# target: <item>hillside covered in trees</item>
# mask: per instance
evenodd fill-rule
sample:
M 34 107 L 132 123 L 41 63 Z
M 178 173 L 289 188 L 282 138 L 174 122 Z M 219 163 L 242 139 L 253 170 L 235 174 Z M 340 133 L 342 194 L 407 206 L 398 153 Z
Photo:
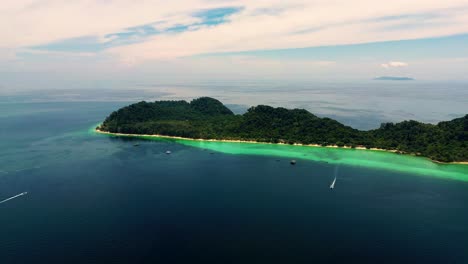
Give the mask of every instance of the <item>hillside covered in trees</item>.
M 169 101 L 141 102 L 124 107 L 108 116 L 98 129 L 113 133 L 140 134 L 154 134 L 192 138 L 212 139 L 247 140 L 262 142 L 276 143 L 333 145 L 354 147 L 361 146 L 368 148 L 377 148 L 424 156 L 437 161 L 449 162 L 456 161 L 468 161 L 468 115 L 451 121 L 441 122 L 436 125 L 422 123 L 415 121 L 406 121 L 398 123 L 383 123 L 380 128 L 368 131 L 360 131 L 344 125 L 330 118 L 320 118 L 303 109 L 295 109 L 275 108 L 263 105 L 252 107 L 243 115 L 236 115 L 215 98 L 203 97 L 190 102 L 182 101 Z

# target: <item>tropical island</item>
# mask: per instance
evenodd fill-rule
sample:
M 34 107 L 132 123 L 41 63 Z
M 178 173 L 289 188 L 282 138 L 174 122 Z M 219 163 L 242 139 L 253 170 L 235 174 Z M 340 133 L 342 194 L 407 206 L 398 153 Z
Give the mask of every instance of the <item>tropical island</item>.
M 382 77 L 377 77 L 372 80 L 390 81 L 410 81 L 414 80 L 414 78 L 408 77 L 389 76 L 380 76 Z
M 122 108 L 109 115 L 101 125 L 96 128 L 99 132 L 118 134 L 145 135 L 153 135 L 193 139 L 238 141 L 344 147 L 351 148 L 381 149 L 403 154 L 409 154 L 426 157 L 438 162 L 468 162 L 468 114 L 463 117 L 443 122 L 433 125 L 411 120 L 398 123 L 382 123 L 380 128 L 367 131 L 358 130 L 329 118 L 321 118 L 303 109 L 290 109 L 260 105 L 249 108 L 244 115 L 236 115 L 218 100 L 207 97 L 201 97 L 190 102 L 182 101 L 172 101 L 140 102 Z

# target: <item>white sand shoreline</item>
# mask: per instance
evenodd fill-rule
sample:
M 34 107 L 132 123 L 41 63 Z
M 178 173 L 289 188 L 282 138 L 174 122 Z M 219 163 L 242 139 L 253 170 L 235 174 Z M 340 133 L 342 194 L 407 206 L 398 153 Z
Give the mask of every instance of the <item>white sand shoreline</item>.
M 367 148 L 363 146 L 357 146 L 354 148 L 347 146 L 340 147 L 336 145 L 330 145 L 324 146 L 317 144 L 302 144 L 294 143 L 296 144 L 278 143 L 263 142 L 240 140 L 232 140 L 210 139 L 198 139 L 182 137 L 175 136 L 171 136 L 155 134 L 137 134 L 115 133 L 100 130 L 97 128 L 95 128 L 95 132 L 102 134 L 112 135 L 116 136 L 137 137 L 150 137 L 161 138 L 176 139 L 197 141 L 216 142 L 244 143 L 255 144 L 264 144 L 281 145 L 304 146 L 310 147 L 331 148 L 354 149 L 361 150 L 382 151 L 392 153 L 398 153 L 398 150 L 389 150 L 377 148 Z M 440 164 L 457 164 L 468 165 L 468 161 L 458 162 L 443 162 L 434 160 L 427 158 L 429 160 L 435 163 Z M 415 156 L 413 154 L 405 153 L 400 154 Z

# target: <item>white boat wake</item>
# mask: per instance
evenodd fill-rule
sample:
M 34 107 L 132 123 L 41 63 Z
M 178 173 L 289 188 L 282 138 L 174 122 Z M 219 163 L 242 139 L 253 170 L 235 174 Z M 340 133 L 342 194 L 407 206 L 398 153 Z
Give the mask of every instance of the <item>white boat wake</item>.
M 334 189 L 335 188 L 336 178 L 337 180 L 338 170 L 339 166 L 336 166 L 335 169 L 334 176 L 335 176 L 333 181 L 332 182 L 330 186 L 330 189 Z
M 27 192 L 22 192 L 24 193 L 21 193 L 11 197 L 4 200 L 0 201 L 0 204 L 4 203 L 11 200 L 22 196 L 27 194 Z
M 39 166 L 34 166 L 36 167 L 24 168 L 23 168 L 15 170 L 17 172 L 28 170 L 38 169 L 41 167 Z
M 1 170 L 0 169 L 0 173 L 7 174 L 9 174 L 11 171 L 11 173 L 24 171 L 27 170 L 39 169 L 42 167 L 38 166 L 33 166 L 35 167 L 26 168 L 22 168 L 9 171 Z
M 330 189 L 334 189 L 335 184 L 336 180 L 336 176 L 330 186 Z

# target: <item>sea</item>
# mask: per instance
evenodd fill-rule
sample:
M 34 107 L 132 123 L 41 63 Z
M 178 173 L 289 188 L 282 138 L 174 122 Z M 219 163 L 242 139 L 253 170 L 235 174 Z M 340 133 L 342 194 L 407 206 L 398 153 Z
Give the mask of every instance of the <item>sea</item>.
M 359 129 L 377 128 L 381 122 L 395 122 L 410 119 L 434 123 L 468 114 L 468 86 L 460 83 L 374 82 L 362 83 L 288 83 L 254 82 L 236 83 L 208 82 L 196 84 L 169 85 L 137 84 L 130 88 L 22 90 L 0 91 L 0 201 L 25 193 L 0 204 L 0 264 L 20 263 L 468 263 L 468 165 L 439 165 L 422 158 L 370 151 L 270 145 L 209 142 L 107 136 L 95 133 L 94 129 L 107 115 L 123 106 L 143 100 L 188 100 L 202 96 L 212 96 L 227 104 L 235 113 L 244 113 L 251 105 L 264 104 L 306 109 L 320 116 L 328 116 Z M 328 188 L 336 176 L 335 189 Z M 290 164 L 291 159 L 297 160 L 295 165 Z

